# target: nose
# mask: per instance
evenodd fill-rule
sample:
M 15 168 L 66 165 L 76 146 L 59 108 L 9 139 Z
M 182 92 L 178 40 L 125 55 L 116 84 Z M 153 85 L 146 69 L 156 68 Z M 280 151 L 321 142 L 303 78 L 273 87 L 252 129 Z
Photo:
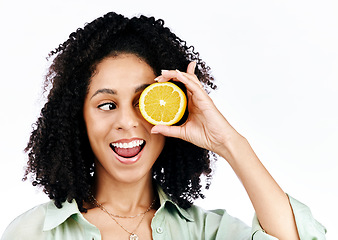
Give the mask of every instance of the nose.
M 135 107 L 129 106 L 131 107 L 120 107 L 119 115 L 118 116 L 115 123 L 117 125 L 115 126 L 117 130 L 129 130 L 133 128 L 136 128 L 139 124 L 139 114 L 137 114 L 137 109 L 133 108 Z

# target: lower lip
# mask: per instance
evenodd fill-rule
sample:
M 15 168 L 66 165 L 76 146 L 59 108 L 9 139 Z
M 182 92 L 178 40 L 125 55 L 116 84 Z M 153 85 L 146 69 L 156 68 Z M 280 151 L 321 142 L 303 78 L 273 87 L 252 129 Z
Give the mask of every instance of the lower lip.
M 135 156 L 131 158 L 126 158 L 122 157 L 116 153 L 112 149 L 112 151 L 115 156 L 117 160 L 123 164 L 129 165 L 132 164 L 136 163 L 141 157 L 144 149 L 146 147 L 142 147 L 144 148 Z

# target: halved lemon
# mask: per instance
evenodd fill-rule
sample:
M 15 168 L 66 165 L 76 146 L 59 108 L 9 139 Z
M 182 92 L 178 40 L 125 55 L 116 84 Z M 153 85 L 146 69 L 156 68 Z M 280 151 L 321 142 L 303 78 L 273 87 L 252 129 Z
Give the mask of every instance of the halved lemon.
M 145 89 L 142 93 L 139 100 L 139 105 L 140 111 L 143 117 L 149 122 L 154 125 L 172 125 L 178 122 L 183 116 L 185 112 L 187 102 L 186 97 L 184 93 L 178 86 L 173 83 L 169 82 L 164 82 L 162 83 L 156 83 L 152 84 Z

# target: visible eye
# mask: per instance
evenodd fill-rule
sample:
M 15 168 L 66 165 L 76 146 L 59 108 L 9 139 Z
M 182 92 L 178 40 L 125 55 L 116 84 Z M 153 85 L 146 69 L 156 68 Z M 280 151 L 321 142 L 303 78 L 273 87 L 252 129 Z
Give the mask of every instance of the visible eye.
M 112 102 L 108 102 L 106 103 L 101 104 L 97 107 L 100 109 L 106 111 L 112 110 L 116 109 L 116 104 Z
M 135 98 L 134 102 L 134 106 L 137 108 L 139 108 L 139 103 L 140 95 L 142 94 L 140 94 Z

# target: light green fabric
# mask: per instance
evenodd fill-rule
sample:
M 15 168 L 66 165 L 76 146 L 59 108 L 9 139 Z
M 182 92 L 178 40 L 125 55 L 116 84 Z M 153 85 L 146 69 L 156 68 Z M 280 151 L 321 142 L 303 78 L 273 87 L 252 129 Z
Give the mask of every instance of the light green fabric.
M 230 240 L 271 240 L 275 238 L 266 234 L 259 224 L 258 220 L 255 215 L 251 228 L 239 220 L 231 216 L 224 210 L 218 210 L 206 211 L 201 208 L 194 205 L 186 210 L 179 207 L 165 194 L 161 188 L 158 188 L 158 193 L 161 205 L 157 211 L 151 223 L 153 238 L 155 240 L 168 240 L 172 239 L 179 240 L 215 239 Z M 99 230 L 85 219 L 78 209 L 76 202 L 73 200 L 71 203 L 65 202 L 61 209 L 56 208 L 52 201 L 38 206 L 28 211 L 15 219 L 7 228 L 1 239 L 4 240 L 53 240 L 75 240 L 79 239 L 88 240 L 100 240 L 101 238 Z M 308 207 L 289 196 L 290 201 L 295 217 L 301 240 L 320 240 L 325 239 L 325 228 L 314 219 Z

